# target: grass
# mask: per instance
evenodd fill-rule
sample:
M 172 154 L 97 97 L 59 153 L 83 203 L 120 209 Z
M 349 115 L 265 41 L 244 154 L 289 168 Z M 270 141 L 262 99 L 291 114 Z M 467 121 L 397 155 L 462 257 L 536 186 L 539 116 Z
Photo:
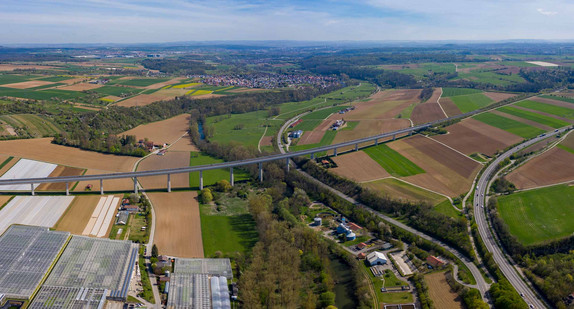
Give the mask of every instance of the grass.
M 518 83 L 526 82 L 520 75 L 516 74 L 511 75 L 501 74 L 492 71 L 487 69 L 479 69 L 477 70 L 473 70 L 469 73 L 459 72 L 457 79 L 467 79 L 477 83 L 490 84 L 502 86 L 506 86 Z
M 463 88 L 451 88 L 445 87 L 444 86 L 443 91 L 442 97 L 448 97 L 466 95 L 474 94 L 478 93 L 482 93 L 482 91 L 477 89 Z
M 472 94 L 460 96 L 454 96 L 450 98 L 456 106 L 460 109 L 462 113 L 470 112 L 484 107 L 489 105 L 494 101 L 481 93 Z
M 471 158 L 477 161 L 485 163 L 489 161 L 488 160 L 484 158 L 481 154 L 477 153 L 473 153 L 469 155 Z
M 48 77 L 36 79 L 37 80 L 52 82 L 57 82 L 65 80 L 68 80 L 72 78 L 73 77 L 65 76 L 51 76 L 49 77 Z
M 420 78 L 430 73 L 430 72 L 437 73 L 455 73 L 455 65 L 452 63 L 424 63 L 419 65 L 419 67 L 415 68 L 407 68 L 398 70 L 400 73 L 413 75 Z
M 515 103 L 515 105 L 526 108 L 554 115 L 570 119 L 574 119 L 574 109 L 558 106 L 550 104 L 542 103 L 529 100 L 526 100 Z
M 301 119 L 306 120 L 311 120 L 309 119 L 316 120 L 324 120 L 334 113 L 337 113 L 342 110 L 348 107 L 349 106 L 334 106 L 317 111 L 313 112 L 302 117 L 301 118 Z
M 132 242 L 147 243 L 149 240 L 149 235 L 148 231 L 142 231 L 141 228 L 144 227 L 148 227 L 144 213 L 137 213 L 135 214 L 130 214 L 129 222 L 129 226 L 127 224 L 125 228 L 126 230 L 129 228 L 129 240 L 134 241 Z
M 0 169 L 4 167 L 7 164 L 15 157 L 12 156 L 10 156 L 0 164 Z
M 146 79 L 134 79 L 122 80 L 115 83 L 116 84 L 126 85 L 129 86 L 146 87 L 154 84 L 159 83 L 165 82 L 171 80 L 168 78 L 148 78 Z
M 396 277 L 396 276 L 393 271 L 386 270 L 384 276 L 383 274 L 384 282 L 384 287 L 386 288 L 393 287 L 408 286 L 408 283 Z
M 574 103 L 574 98 L 565 97 L 553 95 L 542 95 L 538 97 L 550 99 L 557 100 L 570 103 Z
M 363 151 L 368 154 L 371 158 L 381 165 L 384 169 L 392 175 L 398 177 L 404 177 L 418 174 L 425 173 L 425 171 L 409 160 L 386 145 L 382 144 L 377 146 L 366 148 Z
M 305 119 L 300 123 L 296 125 L 293 129 L 294 130 L 301 130 L 306 132 L 311 131 L 312 131 L 322 123 L 324 121 L 321 119 Z
M 216 169 L 216 170 L 203 171 L 203 182 L 204 186 L 208 186 L 213 185 L 217 182 L 221 180 L 230 180 L 230 173 L 229 169 Z M 190 159 L 190 166 L 195 166 L 211 164 L 225 162 L 220 159 L 214 158 L 206 154 L 197 152 L 191 152 Z M 235 182 L 244 181 L 250 178 L 248 173 L 240 169 L 236 168 L 234 170 L 234 178 Z M 190 186 L 193 188 L 199 188 L 199 172 L 191 172 L 189 178 L 190 176 Z
M 31 136 L 38 137 L 53 136 L 63 131 L 60 127 L 50 120 L 44 117 L 39 116 L 30 114 L 17 114 L 15 115 L 6 115 L 0 116 L 0 120 L 4 121 L 14 128 L 24 128 Z
M 346 126 L 340 130 L 353 130 L 359 123 L 359 121 L 347 121 L 346 124 Z
M 105 86 L 91 90 L 92 91 L 105 95 L 119 96 L 129 94 L 134 94 L 139 92 L 141 90 L 127 87 L 109 86 Z
M 405 199 L 414 202 L 424 201 L 432 205 L 438 204 L 445 200 L 444 196 L 432 192 L 397 179 L 391 178 L 387 178 L 365 183 L 364 182 L 363 186 L 370 188 L 384 195 L 388 195 L 392 198 L 399 199 Z
M 383 281 L 379 278 L 374 276 L 370 269 L 368 265 L 366 265 L 366 261 L 360 261 L 360 265 L 367 274 L 372 283 L 379 303 L 382 302 L 389 304 L 402 304 L 409 303 L 413 302 L 412 292 L 381 292 L 381 288 L 383 287 Z M 397 282 L 392 279 L 389 280 L 393 280 L 393 284 Z
M 418 102 L 410 105 L 400 112 L 400 114 L 395 118 L 402 118 L 406 119 L 410 118 L 414 109 L 419 103 Z
M 559 145 L 555 145 L 559 148 L 574 154 L 574 149 L 573 149 L 562 144 L 557 144 Z M 0 167 L 1 169 L 1 165 Z
M 35 87 L 27 88 L 27 90 L 40 90 L 44 89 L 51 88 L 58 86 L 67 85 L 63 83 L 54 83 L 52 84 L 44 85 Z
M 571 213 L 574 213 L 574 205 L 572 201 L 574 198 L 574 187 L 566 185 L 558 185 L 550 187 L 525 191 L 503 196 L 498 199 L 498 205 L 500 213 L 503 219 L 508 226 L 511 233 L 521 242 L 525 245 L 527 245 L 550 241 L 569 236 L 574 232 L 574 218 Z
M 32 91 L 28 89 L 17 89 L 4 87 L 0 87 L 0 96 L 8 96 L 27 99 L 42 100 L 47 100 L 53 98 L 57 98 L 69 100 L 76 99 L 83 97 L 85 94 L 81 92 L 51 89 L 47 90 Z
M 567 122 L 551 117 L 533 112 L 527 111 L 512 107 L 504 107 L 497 109 L 500 111 L 512 115 L 522 118 L 537 122 L 538 123 L 555 128 L 559 128 L 570 125 Z
M 434 210 L 438 212 L 453 218 L 458 218 L 462 216 L 461 212 L 459 212 L 453 208 L 453 207 L 448 199 L 438 204 L 434 207 Z
M 524 124 L 520 122 L 501 116 L 491 113 L 482 113 L 473 117 L 473 118 L 489 125 L 496 127 L 525 138 L 531 138 L 536 136 L 545 132 L 544 130 Z
M 321 140 L 319 143 L 306 145 L 298 145 L 291 147 L 290 148 L 291 151 L 297 151 L 304 150 L 321 146 L 329 145 L 332 144 L 332 143 L 335 138 L 338 131 L 329 130 L 327 131 L 326 131 Z M 315 153 L 315 156 L 318 157 L 326 155 L 326 152 L 318 152 L 320 153 Z
M 28 81 L 38 76 L 19 75 L 11 74 L 0 74 L 0 85 L 5 84 L 9 84 L 23 82 Z

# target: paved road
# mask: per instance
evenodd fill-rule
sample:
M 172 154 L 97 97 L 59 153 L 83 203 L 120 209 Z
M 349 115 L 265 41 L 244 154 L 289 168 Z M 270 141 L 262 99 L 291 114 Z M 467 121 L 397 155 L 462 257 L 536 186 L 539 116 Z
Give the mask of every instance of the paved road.
M 534 308 L 546 308 L 547 306 L 539 297 L 538 293 L 531 289 L 527 283 L 523 281 L 517 270 L 510 261 L 506 259 L 505 254 L 496 241 L 492 231 L 489 227 L 484 209 L 487 201 L 488 185 L 490 180 L 494 175 L 496 166 L 505 159 L 509 157 L 516 152 L 544 139 L 552 136 L 558 132 L 551 131 L 550 132 L 527 141 L 507 151 L 499 156 L 490 164 L 477 182 L 477 187 L 474 208 L 475 219 L 477 223 L 480 234 L 487 248 L 493 255 L 494 260 L 501 270 L 504 275 L 514 287 L 524 298 L 526 302 Z M 568 129 L 564 128 L 557 131 L 562 133 Z

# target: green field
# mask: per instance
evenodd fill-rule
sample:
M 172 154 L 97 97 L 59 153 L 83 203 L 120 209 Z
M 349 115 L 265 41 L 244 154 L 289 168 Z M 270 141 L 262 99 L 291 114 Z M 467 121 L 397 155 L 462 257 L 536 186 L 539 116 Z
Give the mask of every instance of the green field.
M 545 131 L 535 127 L 530 126 L 514 120 L 505 117 L 490 113 L 482 113 L 473 117 L 473 118 L 489 125 L 496 127 L 525 138 L 531 138 L 536 136 L 545 132 Z
M 526 108 L 538 111 L 547 113 L 558 116 L 563 117 L 570 119 L 574 119 L 574 109 L 543 103 L 527 100 L 515 103 L 515 105 Z
M 331 145 L 336 136 L 336 135 L 338 131 L 329 130 L 327 131 L 326 131 L 322 138 L 320 142 L 315 144 L 301 145 L 297 145 L 290 147 L 290 151 L 297 151 L 304 150 L 321 146 L 330 145 Z M 326 155 L 326 152 L 319 152 L 321 153 L 316 153 L 315 156 L 318 157 Z
M 574 98 L 564 97 L 560 96 L 548 95 L 542 95 L 538 97 L 550 99 L 557 100 L 570 103 L 574 103 Z
M 418 68 L 407 68 L 398 70 L 400 73 L 413 75 L 417 77 L 421 77 L 430 73 L 455 73 L 455 65 L 452 63 L 425 63 L 421 64 L 420 63 Z
M 443 196 L 410 184 L 400 180 L 392 178 L 387 178 L 378 180 L 364 183 L 362 185 L 375 191 L 383 195 L 389 195 L 391 198 L 407 200 L 413 202 L 425 202 L 431 205 L 436 205 L 447 199 Z
M 305 119 L 294 127 L 293 130 L 301 130 L 305 132 L 309 132 L 312 131 L 317 127 L 324 121 L 320 119 Z
M 555 128 L 559 128 L 570 125 L 567 122 L 551 117 L 532 112 L 527 111 L 512 107 L 504 107 L 497 109 L 500 111 L 512 115 L 526 119 Z
M 22 128 L 28 132 L 31 136 L 36 137 L 42 137 L 53 136 L 63 131 L 57 124 L 46 118 L 35 115 L 29 114 L 15 114 L 13 115 L 4 115 L 0 116 L 0 120 L 8 124 L 14 128 Z
M 473 70 L 468 73 L 460 72 L 458 73 L 458 77 L 455 79 L 465 79 L 470 80 L 477 83 L 490 84 L 502 86 L 506 86 L 518 83 L 526 82 L 521 76 L 517 74 L 509 75 L 504 74 L 500 74 L 496 72 L 488 70 L 483 70 L 479 69 L 477 70 Z
M 455 96 L 451 97 L 451 99 L 454 103 L 461 111 L 463 113 L 470 112 L 487 106 L 494 101 L 481 93 L 476 93 L 474 94 Z
M 17 89 L 5 87 L 0 87 L 0 96 L 8 96 L 20 98 L 40 100 L 45 100 L 53 98 L 58 98 L 70 100 L 80 98 L 86 95 L 81 92 L 61 90 L 55 90 L 55 89 L 35 91 L 27 89 Z
M 207 258 L 213 256 L 215 252 L 219 251 L 226 255 L 233 255 L 236 251 L 245 254 L 254 246 L 258 239 L 258 234 L 256 229 L 255 222 L 252 217 L 248 212 L 247 201 L 236 198 L 221 197 L 220 205 L 225 208 L 218 212 L 215 206 L 200 204 L 201 225 L 204 250 L 204 254 Z
M 377 146 L 366 148 L 363 151 L 368 154 L 371 158 L 381 165 L 384 169 L 392 175 L 398 177 L 404 177 L 418 174 L 425 173 L 425 171 L 409 160 L 397 152 L 390 148 L 386 144 L 382 144 Z
M 105 86 L 91 90 L 92 91 L 105 95 L 121 96 L 123 94 L 134 94 L 139 92 L 142 90 L 127 87 L 109 86 Z
M 134 79 L 120 80 L 114 83 L 114 84 L 118 84 L 130 86 L 145 87 L 158 83 L 166 82 L 167 81 L 171 79 L 167 78 L 147 78 L 145 79 Z
M 5 84 L 17 83 L 22 82 L 28 81 L 37 77 L 39 76 L 25 75 L 5 74 L 0 74 L 0 85 Z
M 204 186 L 208 186 L 212 185 L 221 180 L 230 180 L 230 173 L 229 169 L 219 169 L 215 170 L 203 171 L 203 182 Z M 224 162 L 223 160 L 211 157 L 205 154 L 196 152 L 191 152 L 190 159 L 190 166 L 194 166 L 205 165 Z M 240 169 L 236 168 L 234 170 L 234 178 L 235 182 L 238 182 L 247 180 L 250 178 L 248 173 Z M 190 186 L 193 188 L 199 188 L 199 172 L 193 172 L 189 174 L 190 180 Z
M 44 85 L 35 87 L 27 88 L 27 90 L 39 90 L 48 88 L 52 88 L 53 87 L 67 85 L 63 83 L 54 83 L 52 84 Z
M 49 76 L 51 77 L 46 77 L 37 79 L 37 80 L 53 82 L 57 82 L 65 80 L 68 80 L 72 78 L 73 77 L 65 76 Z
M 450 201 L 446 200 L 441 203 L 437 204 L 434 208 L 434 210 L 438 212 L 453 218 L 457 218 L 462 216 L 462 213 L 454 209 Z
M 482 93 L 482 91 L 477 89 L 463 88 L 451 88 L 445 87 L 444 86 L 443 91 L 442 97 L 448 97 L 466 95 L 480 93 Z
M 324 120 L 332 114 L 337 113 L 341 110 L 346 108 L 349 106 L 340 105 L 342 106 L 338 106 L 326 108 L 318 111 L 313 112 L 302 117 L 301 118 L 301 119 L 306 120 Z
M 574 187 L 566 185 L 559 185 L 550 187 L 520 192 L 500 197 L 498 200 L 500 214 L 509 228 L 511 233 L 519 239 L 524 245 L 528 245 L 556 239 L 569 236 L 574 232 L 574 218 L 572 215 L 574 212 Z
M 404 304 L 413 302 L 413 298 L 412 293 L 408 292 L 382 292 L 381 289 L 384 285 L 383 280 L 379 277 L 375 277 L 367 265 L 365 261 L 360 261 L 360 264 L 364 271 L 372 282 L 379 303 L 382 302 L 389 304 Z M 389 285 L 385 284 L 386 287 L 390 287 L 394 284 L 401 284 L 401 281 L 393 275 L 384 279 L 389 279 Z M 399 285 L 393 285 L 396 286 L 401 286 Z

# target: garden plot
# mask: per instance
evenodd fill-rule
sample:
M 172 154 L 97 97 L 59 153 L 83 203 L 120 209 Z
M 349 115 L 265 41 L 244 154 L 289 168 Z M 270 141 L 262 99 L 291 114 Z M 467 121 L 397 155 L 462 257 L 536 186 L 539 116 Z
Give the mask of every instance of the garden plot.
M 4 232 L 10 225 L 15 224 L 31 225 L 47 227 L 53 227 L 68 207 L 74 198 L 71 196 L 15 196 L 0 212 L 0 233 Z
M 120 198 L 113 195 L 110 195 L 106 197 L 101 197 L 87 224 L 82 233 L 82 235 L 86 235 L 100 237 L 107 237 L 110 224 L 113 220 L 115 211 L 120 202 Z
M 36 161 L 25 159 L 21 159 L 9 170 L 5 174 L 0 177 L 3 180 L 8 179 L 31 178 L 40 178 L 47 177 L 56 169 L 57 165 L 43 162 Z M 30 190 L 30 185 L 26 184 L 19 184 L 17 185 L 4 185 L 0 186 L 0 190 L 5 191 L 26 191 Z M 41 184 L 34 184 L 34 188 L 36 188 Z

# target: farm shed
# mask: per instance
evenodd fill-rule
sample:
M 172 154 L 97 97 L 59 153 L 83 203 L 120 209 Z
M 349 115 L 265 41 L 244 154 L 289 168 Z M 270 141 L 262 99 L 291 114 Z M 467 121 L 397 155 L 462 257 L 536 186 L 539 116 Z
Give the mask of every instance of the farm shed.
M 445 265 L 446 263 L 446 262 L 434 256 L 428 256 L 426 260 L 428 264 L 429 264 L 434 267 L 440 267 Z
M 116 219 L 116 224 L 120 225 L 124 225 L 128 223 L 127 222 L 129 217 L 129 212 L 125 211 L 120 211 L 119 213 L 118 211 L 117 221 Z
M 41 282 L 46 273 L 54 262 L 68 239 L 70 234 L 66 232 L 51 231 L 47 228 L 43 227 L 12 225 L 0 238 L 0 290 L 6 298 L 28 300 L 36 290 Z
M 371 266 L 378 265 L 382 265 L 387 264 L 388 261 L 386 256 L 382 253 L 377 251 L 373 251 L 367 255 L 367 260 Z

